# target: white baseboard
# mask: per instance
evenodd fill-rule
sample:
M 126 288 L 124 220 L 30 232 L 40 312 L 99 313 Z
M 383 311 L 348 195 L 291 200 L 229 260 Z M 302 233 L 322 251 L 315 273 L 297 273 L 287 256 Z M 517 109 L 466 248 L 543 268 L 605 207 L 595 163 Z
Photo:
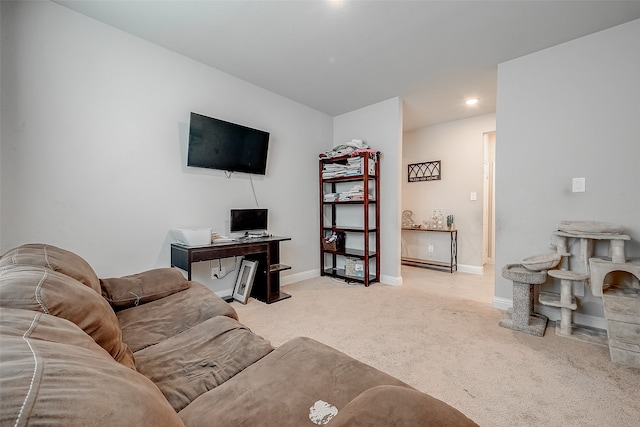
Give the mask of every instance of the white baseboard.
M 320 276 L 320 270 L 318 269 L 302 272 L 281 277 L 281 286 L 284 286 L 308 279 L 316 278 Z M 393 286 L 398 286 L 402 285 L 402 277 L 397 277 L 385 275 L 381 275 L 380 279 L 380 283 Z
M 483 266 L 463 265 L 459 264 L 457 267 L 458 271 L 468 273 L 482 275 L 484 272 L 484 268 Z
M 393 286 L 398 286 L 402 285 L 403 281 L 401 276 L 397 277 L 385 275 L 381 275 L 380 279 L 380 283 Z
M 502 298 L 498 297 L 494 297 L 492 301 L 492 307 L 501 310 L 505 311 L 512 307 L 513 305 L 512 299 Z
M 319 277 L 320 273 L 320 269 L 316 269 L 285 276 L 281 277 L 281 286 L 284 286 L 304 280 Z M 402 277 L 400 276 L 380 275 L 380 283 L 393 286 L 401 286 L 403 282 Z M 483 274 L 485 268 L 476 266 L 464 265 L 459 265 L 457 271 L 474 274 Z
M 604 330 L 607 330 L 607 323 L 605 318 L 574 312 L 573 315 L 573 323 L 577 325 L 582 325 Z M 560 309 L 555 307 L 543 306 L 536 306 L 536 311 L 541 314 L 547 316 L 550 321 L 556 321 L 561 319 Z
M 587 326 L 603 330 L 607 330 L 607 323 L 605 318 L 573 312 L 573 323 L 577 325 Z M 551 321 L 556 321 L 561 319 L 560 308 L 538 305 L 536 307 L 536 312 L 545 316 Z M 494 297 L 492 301 L 492 307 L 505 311 L 513 307 L 513 303 L 511 299 L 496 297 Z
M 318 277 L 320 276 L 320 269 L 315 269 L 284 276 L 282 276 L 280 282 L 281 286 L 285 286 L 294 283 L 305 280 Z

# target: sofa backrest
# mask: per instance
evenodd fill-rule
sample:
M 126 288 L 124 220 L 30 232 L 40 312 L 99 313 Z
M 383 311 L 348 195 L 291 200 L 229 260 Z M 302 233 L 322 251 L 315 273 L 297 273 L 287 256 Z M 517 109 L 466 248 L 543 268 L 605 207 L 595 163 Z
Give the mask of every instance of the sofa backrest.
M 69 320 L 78 326 L 117 361 L 130 368 L 135 369 L 134 357 L 130 349 L 122 340 L 122 332 L 117 318 L 112 308 L 102 296 L 73 278 L 45 267 L 24 265 L 0 267 L 0 307 L 15 308 L 41 312 Z
M 72 252 L 50 245 L 38 243 L 34 244 L 25 244 L 10 250 L 3 255 L 0 259 L 0 267 L 21 265 L 38 266 L 46 267 L 71 277 L 89 287 L 99 294 L 101 293 L 100 281 L 93 269 L 83 258 Z

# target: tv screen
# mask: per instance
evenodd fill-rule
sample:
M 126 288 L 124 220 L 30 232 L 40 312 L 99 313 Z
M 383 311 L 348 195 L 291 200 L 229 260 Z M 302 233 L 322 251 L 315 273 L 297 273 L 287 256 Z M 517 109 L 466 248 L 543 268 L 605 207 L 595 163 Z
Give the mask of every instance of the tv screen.
M 242 172 L 262 175 L 266 174 L 267 153 L 270 133 L 191 112 L 190 118 L 187 166 L 216 169 L 233 172 Z
M 266 231 L 268 228 L 268 209 L 230 209 L 230 232 Z

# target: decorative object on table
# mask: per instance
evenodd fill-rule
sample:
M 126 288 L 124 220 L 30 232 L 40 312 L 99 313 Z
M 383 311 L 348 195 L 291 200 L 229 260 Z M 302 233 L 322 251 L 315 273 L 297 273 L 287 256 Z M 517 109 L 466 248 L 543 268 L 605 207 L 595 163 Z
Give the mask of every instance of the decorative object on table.
M 441 210 L 434 210 L 429 221 L 425 221 L 423 224 L 423 228 L 434 230 L 440 230 L 444 229 L 444 218 L 443 214 Z
M 243 260 L 239 271 L 233 293 L 233 298 L 243 304 L 246 304 L 252 289 L 254 279 L 258 263 L 257 261 Z
M 427 228 L 430 229 L 436 229 L 437 227 L 437 213 L 435 209 L 432 214 L 429 222 Z
M 450 229 L 453 227 L 454 223 L 454 218 L 453 214 L 451 214 L 447 216 L 447 228 Z
M 413 164 L 408 164 L 408 182 L 417 182 L 424 181 L 441 180 L 441 161 L 428 161 L 430 162 L 425 162 Z
M 412 216 L 413 216 L 413 212 L 410 210 L 404 210 L 402 216 L 402 227 L 405 228 L 415 228 L 416 226 Z
M 524 267 L 531 271 L 540 271 L 552 269 L 556 267 L 560 262 L 562 258 L 560 254 L 556 253 L 547 253 L 528 257 L 523 259 L 521 262 Z

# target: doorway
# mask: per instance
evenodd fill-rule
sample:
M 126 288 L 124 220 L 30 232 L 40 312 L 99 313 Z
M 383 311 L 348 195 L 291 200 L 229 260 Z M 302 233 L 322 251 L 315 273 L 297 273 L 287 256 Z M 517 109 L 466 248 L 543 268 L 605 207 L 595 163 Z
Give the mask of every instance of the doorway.
M 484 155 L 483 166 L 483 195 L 483 248 L 482 261 L 483 265 L 488 264 L 495 265 L 495 158 L 496 132 L 492 131 L 483 133 L 483 149 Z

